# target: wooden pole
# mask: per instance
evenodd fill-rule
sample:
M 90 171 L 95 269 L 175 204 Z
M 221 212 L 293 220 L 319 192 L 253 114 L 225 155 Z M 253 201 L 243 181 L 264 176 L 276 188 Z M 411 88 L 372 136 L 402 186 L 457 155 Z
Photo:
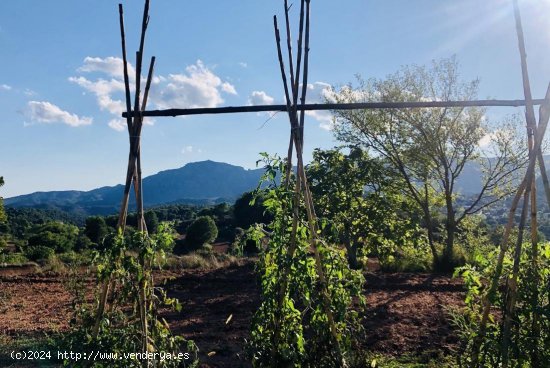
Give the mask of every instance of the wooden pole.
M 297 58 L 294 84 L 292 87 L 292 95 L 293 99 L 292 104 L 293 108 L 296 109 L 298 101 L 298 95 L 301 66 L 303 49 L 302 48 L 303 39 L 304 23 L 304 18 L 305 14 L 304 10 L 305 6 L 305 0 L 301 0 L 299 22 L 299 30 L 297 44 Z
M 310 46 L 309 48 L 310 32 L 310 0 L 306 0 L 306 12 L 305 35 L 305 48 L 304 65 L 304 69 L 302 87 L 301 104 L 305 105 L 306 101 L 306 97 L 308 81 L 308 74 L 309 56 Z M 303 141 L 304 134 L 305 114 L 305 110 L 300 110 L 300 135 Z
M 289 16 L 290 7 L 288 5 L 288 0 L 284 0 L 285 14 L 285 19 L 287 39 L 287 48 L 289 64 L 290 80 L 291 85 L 293 89 L 295 83 L 294 70 L 294 66 L 292 53 L 291 30 Z M 285 184 L 287 188 L 288 185 L 292 168 L 293 142 L 293 138 L 291 134 L 289 141 L 287 156 L 287 166 Z M 278 48 L 280 48 L 280 42 L 278 42 Z
M 273 18 L 276 42 L 277 48 L 277 52 L 284 89 L 285 96 L 286 102 L 285 109 L 289 114 L 289 118 L 291 115 L 291 102 L 287 79 L 285 69 L 283 58 L 282 49 L 280 45 L 281 41 L 276 14 Z M 288 152 L 285 182 L 285 186 L 288 187 L 290 176 L 292 169 L 292 159 L 293 135 L 291 134 Z
M 372 109 L 394 109 L 417 108 L 465 107 L 520 107 L 526 105 L 526 101 L 521 99 L 509 100 L 490 100 L 454 101 L 423 101 L 401 102 L 369 102 L 347 103 L 325 103 L 298 105 L 296 109 L 303 111 L 357 110 Z M 144 111 L 142 115 L 145 117 L 169 117 L 195 115 L 264 112 L 286 112 L 286 104 L 273 104 L 275 105 L 233 106 L 206 108 L 191 108 L 187 109 L 175 108 L 160 110 L 154 110 Z M 546 99 L 532 99 L 533 105 L 540 105 L 544 103 Z M 126 118 L 129 112 L 123 112 L 122 117 Z M 133 116 L 132 110 L 129 114 Z
M 131 99 L 128 74 L 127 55 L 126 51 L 125 30 L 124 24 L 123 5 L 119 3 L 119 19 L 121 39 L 122 50 L 123 66 L 123 74 L 125 89 L 126 111 L 131 111 Z M 132 117 L 133 116 L 129 115 L 126 117 L 127 121 L 128 133 L 131 134 L 132 122 Z
M 143 195 L 142 190 L 141 152 L 141 140 L 140 140 L 143 123 L 143 118 L 140 114 L 135 121 L 136 121 L 134 133 L 138 140 L 136 143 L 136 147 L 137 167 L 134 183 L 134 187 L 136 188 L 136 194 L 138 218 L 138 230 L 148 233 L 144 217 Z M 152 56 L 150 64 L 143 99 L 141 108 L 141 112 L 145 110 L 147 105 L 150 88 L 153 76 L 156 58 Z
M 295 193 L 303 192 L 310 234 L 311 249 L 314 251 L 315 266 L 319 281 L 321 293 L 321 304 L 329 323 L 329 328 L 341 367 L 346 365 L 340 346 L 340 341 L 333 313 L 331 309 L 332 305 L 328 291 L 328 286 L 318 246 L 316 217 L 305 171 L 302 154 L 303 150 L 303 138 L 300 133 L 300 125 L 296 104 L 298 100 L 298 82 L 300 73 L 301 55 L 301 40 L 303 31 L 304 9 L 305 0 L 302 0 L 300 19 L 300 36 L 297 65 L 295 73 L 295 84 L 292 91 L 292 104 L 289 96 L 289 91 L 280 43 L 280 36 L 276 16 L 274 16 L 274 25 L 278 56 L 285 95 L 287 102 L 286 109 L 288 113 L 291 126 L 291 138 L 293 139 L 297 158 L 297 177 Z M 298 220 L 297 207 L 299 203 L 298 196 L 295 196 L 293 208 L 294 215 L 288 256 L 292 259 L 296 244 L 296 229 Z M 288 283 L 289 269 L 284 269 L 282 275 L 282 279 L 278 303 L 280 308 L 286 296 L 286 290 Z M 274 337 L 274 349 L 278 348 L 280 329 L 280 321 L 276 320 L 275 324 Z M 304 80 L 307 80 L 307 66 L 304 64 Z M 305 91 L 302 94 L 305 100 Z M 307 84 L 302 86 L 307 89 Z
M 130 148 L 126 180 L 121 207 L 119 215 L 118 228 L 123 233 L 126 223 L 130 187 L 133 180 L 138 212 L 138 229 L 147 233 L 144 219 L 141 171 L 140 146 L 140 137 L 143 120 L 141 112 L 145 110 L 153 73 L 155 58 L 152 58 L 149 70 L 146 87 L 142 104 L 140 106 L 140 94 L 141 72 L 145 35 L 149 19 L 149 0 L 145 0 L 139 50 L 136 54 L 136 90 L 134 108 L 134 114 L 131 113 L 131 101 L 126 51 L 123 11 L 122 4 L 119 4 L 119 16 L 123 62 L 126 104 L 127 109 L 126 114 L 129 136 Z M 144 277 L 139 286 L 139 312 L 142 331 L 142 352 L 148 352 L 147 294 L 146 290 L 148 279 Z M 100 323 L 103 317 L 109 291 L 110 279 L 103 282 L 93 333 L 94 339 L 98 335 Z M 148 359 L 144 366 L 150 366 Z
M 280 285 L 274 324 L 274 330 L 272 356 L 277 357 L 281 328 L 281 316 L 288 286 L 288 279 L 290 270 L 287 268 L 282 269 L 282 280 Z M 282 53 L 280 34 L 276 15 L 274 18 L 274 28 L 279 64 L 287 106 L 287 113 L 293 127 L 293 116 L 290 97 L 289 90 Z M 299 218 L 300 188 L 300 176 L 296 175 L 296 179 L 293 203 L 293 207 L 292 226 L 287 257 L 292 260 L 296 247 L 296 237 Z M 294 140 L 294 129 L 291 129 L 290 140 L 288 152 L 285 180 L 285 189 L 289 187 L 291 172 L 292 174 L 292 159 Z M 285 4 L 285 13 L 288 13 L 288 8 Z
M 285 14 L 285 20 L 287 40 L 287 49 L 289 64 L 290 80 L 292 88 L 294 88 L 295 81 L 294 70 L 294 65 L 292 53 L 291 30 L 289 16 L 289 12 L 290 8 L 288 5 L 288 0 L 284 0 Z M 278 47 L 280 48 L 280 44 Z
M 514 222 L 514 218 L 518 203 L 527 187 L 530 187 L 534 179 L 534 170 L 536 163 L 536 155 L 531 155 L 524 179 L 522 181 L 512 201 L 512 204 L 508 214 L 508 218 L 501 243 L 495 271 L 492 278 L 490 287 L 486 294 L 483 296 L 481 312 L 482 316 L 479 325 L 479 333 L 474 337 L 472 348 L 472 367 L 478 368 L 479 364 L 479 353 L 482 341 L 485 337 L 487 324 L 492 304 L 496 295 L 503 266 L 504 257 L 508 247 L 509 239 Z M 550 116 L 546 111 L 549 111 L 547 106 L 542 110 L 545 114 L 541 114 L 541 120 L 538 126 L 533 149 L 536 151 L 541 149 L 542 141 L 546 131 Z M 547 91 L 550 103 L 550 89 Z
M 531 156 L 536 156 L 541 150 L 533 151 L 533 136 L 536 130 L 536 122 L 529 79 L 526 50 L 520 11 L 517 0 L 513 0 L 514 15 L 520 56 L 524 94 L 526 102 L 526 113 L 529 154 Z M 509 288 L 508 292 L 510 303 L 506 305 L 508 307 L 504 322 L 502 347 L 503 359 L 503 367 L 507 368 L 509 364 L 509 350 L 511 322 L 515 314 L 517 294 L 517 282 L 520 269 L 520 264 L 522 245 L 518 241 L 515 251 L 512 277 L 509 281 Z M 532 256 L 531 270 L 533 275 L 536 290 L 538 287 L 538 283 L 536 279 L 538 278 L 537 266 L 538 260 L 538 237 L 536 211 L 536 183 L 533 179 L 530 189 L 531 193 L 531 234 Z M 538 301 L 538 295 L 534 295 L 534 298 L 531 300 L 533 309 L 532 323 L 533 333 L 538 335 L 538 318 L 536 308 Z M 535 336 L 534 348 L 531 352 L 532 365 L 538 366 L 538 350 Z M 522 238 L 522 234 L 523 229 L 520 228 L 520 234 L 517 239 Z

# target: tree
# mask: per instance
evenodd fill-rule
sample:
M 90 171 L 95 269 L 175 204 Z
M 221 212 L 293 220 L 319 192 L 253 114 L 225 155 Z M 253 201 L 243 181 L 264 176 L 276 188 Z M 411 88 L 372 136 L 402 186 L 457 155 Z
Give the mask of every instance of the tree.
M 399 179 L 389 170 L 381 159 L 369 157 L 367 153 L 359 148 L 353 147 L 348 154 L 344 154 L 341 149 L 324 150 L 316 149 L 313 154 L 313 160 L 307 169 L 317 213 L 321 221 L 325 223 L 324 234 L 330 240 L 346 247 L 350 268 L 359 268 L 358 256 L 360 252 L 375 254 L 381 257 L 389 256 L 397 247 L 401 247 L 419 239 L 414 218 L 414 209 L 396 190 Z
M 8 234 L 9 232 L 9 225 L 7 222 L 7 216 L 3 206 L 3 199 L 0 195 L 0 251 L 6 244 L 6 242 L 4 234 Z M 4 185 L 4 181 L 3 177 L 0 177 L 0 187 Z
M 430 247 L 435 260 L 440 260 L 443 266 L 451 266 L 456 232 L 465 217 L 476 213 L 510 194 L 518 172 L 526 163 L 526 149 L 520 146 L 514 119 L 510 119 L 499 125 L 498 129 L 491 128 L 485 118 L 485 110 L 480 108 L 447 107 L 433 108 L 339 111 L 335 112 L 335 135 L 339 140 L 361 146 L 376 155 L 383 157 L 403 180 L 403 191 L 421 208 L 426 225 Z M 465 83 L 459 81 L 458 64 L 454 57 L 433 62 L 430 67 L 412 66 L 406 67 L 383 80 L 360 80 L 359 88 L 345 87 L 330 94 L 331 98 L 338 102 L 378 101 L 414 101 L 431 100 L 435 101 L 470 100 L 477 98 L 478 80 Z M 456 206 L 456 200 L 459 193 L 457 182 L 466 165 L 477 161 L 483 167 L 482 187 L 464 206 Z M 434 217 L 440 214 L 444 216 L 444 249 L 442 257 L 438 256 L 435 245 Z M 484 150 L 479 143 L 488 143 Z
M 158 231 L 159 225 L 159 220 L 155 211 L 149 211 L 145 212 L 144 217 L 146 223 L 147 229 L 149 233 L 154 234 Z
M 104 218 L 100 216 L 91 216 L 86 219 L 86 221 L 84 233 L 91 241 L 97 245 L 101 245 L 104 239 L 109 232 L 109 228 L 106 223 Z
M 3 206 L 3 199 L 0 195 L 0 224 L 4 223 L 7 221 L 7 217 Z M 0 186 L 1 188 L 4 184 L 4 180 L 3 177 L 0 176 Z
M 235 202 L 233 211 L 234 215 L 234 223 L 236 227 L 247 229 L 253 224 L 258 223 L 268 224 L 272 221 L 273 217 L 271 214 L 267 213 L 264 204 L 265 194 L 261 191 L 257 193 L 251 192 L 246 192 L 239 198 Z
M 214 221 L 211 217 L 207 216 L 201 216 L 196 219 L 188 228 L 185 240 L 186 244 L 193 248 L 197 248 L 202 246 L 215 240 L 218 234 L 218 230 L 216 225 Z
M 79 234 L 79 230 L 76 226 L 53 221 L 37 227 L 33 234 L 28 240 L 28 246 L 31 247 L 42 246 L 50 248 L 57 252 L 66 252 L 74 249 Z

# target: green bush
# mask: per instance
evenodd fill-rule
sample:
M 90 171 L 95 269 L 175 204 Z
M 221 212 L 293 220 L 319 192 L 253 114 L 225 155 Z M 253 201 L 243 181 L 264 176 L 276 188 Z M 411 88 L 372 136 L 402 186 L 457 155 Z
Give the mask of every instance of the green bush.
M 36 246 L 31 246 L 26 249 L 25 252 L 26 257 L 30 260 L 35 261 L 43 260 L 47 260 L 53 257 L 55 253 L 54 249 L 45 246 L 41 246 L 40 245 Z
M 57 255 L 58 259 L 65 264 L 77 266 L 80 265 L 89 265 L 92 260 L 92 255 L 90 250 L 84 250 L 86 251 L 76 252 L 72 251 L 63 253 Z
M 196 219 L 188 228 L 185 240 L 185 244 L 186 248 L 197 249 L 201 247 L 205 244 L 211 242 L 215 240 L 218 234 L 218 230 L 216 225 L 214 221 L 211 217 L 207 216 L 201 216 Z
M 11 253 L 7 254 L 0 254 L 0 264 L 3 264 L 18 265 L 26 263 L 29 261 L 27 257 L 24 254 L 20 253 Z
M 382 270 L 388 272 L 426 272 L 431 271 L 433 264 L 433 257 L 428 248 L 426 247 L 415 247 L 407 246 L 401 248 L 393 255 L 380 259 Z
M 60 222 L 52 221 L 36 227 L 32 236 L 29 237 L 28 242 L 29 246 L 33 247 L 38 246 L 45 246 L 54 250 L 55 251 L 60 253 L 69 251 L 74 249 L 79 233 L 78 227 Z

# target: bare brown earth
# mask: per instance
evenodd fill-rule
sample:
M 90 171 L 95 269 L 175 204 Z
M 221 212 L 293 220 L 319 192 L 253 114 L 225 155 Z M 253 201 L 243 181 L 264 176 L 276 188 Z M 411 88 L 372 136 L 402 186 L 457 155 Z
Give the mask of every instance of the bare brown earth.
M 182 312 L 166 312 L 164 316 L 172 326 L 173 331 L 195 341 L 200 350 L 201 367 L 245 367 L 249 366 L 243 350 L 253 314 L 259 304 L 259 289 L 254 272 L 254 265 L 251 261 L 237 266 L 232 266 L 211 270 L 189 270 L 164 272 L 162 277 L 170 296 L 180 299 L 183 305 Z M 368 337 L 364 344 L 369 350 L 392 355 L 449 354 L 457 349 L 457 340 L 449 323 L 446 308 L 462 306 L 463 294 L 461 281 L 444 276 L 436 276 L 425 274 L 391 274 L 376 273 L 367 275 L 365 290 L 367 305 L 365 328 Z M 56 275 L 15 275 L 11 272 L 4 274 L 0 271 L 0 336 L 4 338 L 37 336 L 67 330 L 72 308 L 72 296 L 67 290 L 67 281 Z

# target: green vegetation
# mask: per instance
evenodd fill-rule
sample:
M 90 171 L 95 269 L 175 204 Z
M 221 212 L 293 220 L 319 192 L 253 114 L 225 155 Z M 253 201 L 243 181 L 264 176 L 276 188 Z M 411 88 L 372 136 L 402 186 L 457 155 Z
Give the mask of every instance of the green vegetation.
M 480 211 L 510 194 L 526 161 L 526 150 L 522 142 L 517 139 L 517 129 L 520 125 L 515 118 L 503 122 L 493 129 L 484 121 L 484 110 L 480 108 L 446 107 L 420 109 L 335 111 L 336 120 L 335 129 L 336 137 L 343 142 L 359 146 L 383 158 L 385 162 L 401 179 L 400 191 L 416 203 L 422 214 L 432 255 L 439 268 L 445 270 L 453 270 L 456 236 L 465 218 Z M 454 58 L 435 61 L 431 67 L 416 66 L 406 67 L 382 80 L 360 80 L 358 89 L 346 87 L 330 95 L 338 102 L 379 101 L 420 101 L 427 99 L 435 101 L 466 100 L 476 99 L 479 81 L 461 82 L 459 78 L 458 64 Z M 478 162 L 483 167 L 483 176 L 480 190 L 471 200 L 458 207 L 456 201 L 459 190 L 457 183 L 468 163 Z M 479 148 L 479 141 L 485 137 L 491 137 L 490 152 L 482 152 Z M 438 252 L 436 243 L 444 244 L 442 252 Z
M 8 231 L 9 228 L 7 222 L 7 217 L 3 204 L 3 199 L 0 195 L 0 252 L 2 249 L 6 244 L 5 235 Z M 3 177 L 0 176 L 0 187 L 4 186 L 4 181 Z
M 185 240 L 185 246 L 189 249 L 197 249 L 208 243 L 209 243 L 215 240 L 218 234 L 218 230 L 216 225 L 214 221 L 211 217 L 207 216 L 201 216 L 196 219 L 187 230 L 187 234 Z
M 249 192 L 244 193 L 241 197 L 236 200 L 233 211 L 234 215 L 234 226 L 239 228 L 246 229 L 255 224 L 265 224 L 270 223 L 273 218 L 266 210 L 264 206 L 265 197 L 265 193 L 259 190 L 257 193 Z
M 548 282 L 550 278 L 550 243 L 545 243 L 540 252 L 537 273 L 533 270 L 531 260 L 533 248 L 530 243 L 524 243 L 526 251 L 521 258 L 520 268 L 523 276 L 520 280 L 518 287 L 519 293 L 517 301 L 518 308 L 511 337 L 511 351 L 509 359 L 512 367 L 533 367 L 544 366 L 543 362 L 550 362 L 550 293 Z M 463 366 L 470 366 L 473 340 L 471 336 L 476 336 L 481 317 L 480 311 L 485 290 L 485 282 L 493 276 L 498 251 L 494 249 L 484 254 L 477 254 L 474 264 L 469 264 L 456 270 L 455 275 L 460 275 L 464 280 L 467 289 L 466 296 L 466 306 L 464 310 L 452 311 L 453 320 L 462 341 L 462 352 L 456 357 Z M 502 358 L 502 320 L 501 316 L 505 313 L 507 297 L 505 289 L 499 289 L 495 307 L 498 312 L 492 315 L 488 326 L 488 330 L 481 346 L 482 356 L 479 367 L 493 367 L 498 366 Z M 503 284 L 512 272 L 513 254 L 511 249 L 506 256 L 502 278 Z M 533 304 L 533 298 L 537 294 L 539 302 Z M 533 364 L 534 358 L 541 365 Z
M 25 255 L 29 260 L 36 261 L 45 261 L 49 260 L 53 257 L 55 253 L 54 249 L 47 246 L 37 245 L 33 246 L 28 246 L 25 251 Z
M 103 241 L 110 231 L 106 223 L 104 218 L 99 216 L 93 216 L 86 219 L 85 230 L 84 228 L 84 233 L 89 240 L 97 246 L 103 243 Z
M 348 361 L 354 361 L 356 352 L 351 348 L 362 332 L 357 311 L 351 307 L 353 298 L 359 305 L 363 304 L 362 290 L 363 278 L 361 273 L 350 269 L 344 252 L 337 247 L 320 240 L 317 245 L 327 280 L 326 285 L 328 291 L 335 330 L 331 331 L 329 318 L 325 311 L 327 300 L 320 291 L 323 283 L 319 275 L 314 258 L 310 254 L 310 236 L 308 222 L 302 212 L 297 223 L 293 223 L 292 208 L 294 193 L 291 185 L 286 186 L 277 182 L 276 178 L 281 176 L 284 183 L 284 162 L 264 156 L 266 167 L 263 185 L 268 187 L 264 203 L 267 211 L 273 215 L 273 221 L 266 226 L 270 229 L 268 248 L 261 253 L 257 268 L 261 281 L 261 304 L 254 317 L 251 337 L 248 346 L 254 367 L 292 366 L 301 367 L 326 367 L 339 366 L 342 356 Z M 294 253 L 290 255 L 290 242 L 294 242 Z M 339 349 L 334 346 L 334 336 L 338 339 Z M 281 285 L 287 285 L 286 291 L 282 293 Z
M 105 351 L 117 353 L 140 351 L 142 341 L 133 337 L 141 335 L 143 328 L 141 313 L 147 313 L 147 321 L 151 321 L 150 326 L 146 326 L 148 333 L 147 351 L 178 352 L 183 344 L 191 358 L 187 363 L 191 367 L 196 366 L 197 349 L 192 342 L 186 342 L 183 336 L 172 335 L 166 322 L 158 317 L 157 310 L 162 307 L 180 311 L 182 307 L 177 300 L 168 298 L 162 289 L 143 287 L 152 283 L 152 276 L 149 267 L 153 265 L 159 266 L 164 262 L 166 250 L 173 248 L 173 239 L 170 229 L 166 226 L 160 226 L 158 232 L 149 236 L 145 233 L 135 232 L 130 236 L 116 235 L 107 238 L 108 244 L 103 252 L 97 252 L 94 258 L 97 271 L 98 281 L 110 283 L 114 274 L 122 286 L 120 291 L 114 295 L 110 309 L 103 314 L 100 320 L 96 320 L 95 305 L 100 302 L 88 304 L 83 295 L 79 294 L 78 304 L 73 319 L 72 331 L 66 335 L 60 344 L 63 349 L 75 351 Z M 94 367 L 142 367 L 142 363 L 138 358 L 118 361 L 95 362 Z M 155 360 L 155 367 L 179 367 L 180 362 L 176 360 Z M 88 367 L 88 362 L 73 362 L 67 361 L 65 365 L 75 367 Z M 124 309 L 125 305 L 135 306 L 130 310 Z M 77 291 L 82 289 L 77 286 L 73 289 Z M 98 336 L 92 340 L 89 336 Z M 147 307 L 142 307 L 147 300 Z
M 62 223 L 60 222 L 50 222 L 39 226 L 34 230 L 32 235 L 28 238 L 28 247 L 36 247 L 38 246 L 47 247 L 58 253 L 70 251 L 74 249 L 79 235 L 79 230 L 77 226 Z
M 398 192 L 399 179 L 384 164 L 382 160 L 369 157 L 366 152 L 354 147 L 347 155 L 338 149 L 323 151 L 318 149 L 314 151 L 312 163 L 307 167 L 307 171 L 317 212 L 324 228 L 323 233 L 332 243 L 345 245 L 350 266 L 355 269 L 362 268 L 358 258 L 369 255 L 378 257 L 384 265 L 393 261 L 398 252 L 412 248 L 420 248 L 423 240 L 419 227 L 419 219 L 412 204 Z

